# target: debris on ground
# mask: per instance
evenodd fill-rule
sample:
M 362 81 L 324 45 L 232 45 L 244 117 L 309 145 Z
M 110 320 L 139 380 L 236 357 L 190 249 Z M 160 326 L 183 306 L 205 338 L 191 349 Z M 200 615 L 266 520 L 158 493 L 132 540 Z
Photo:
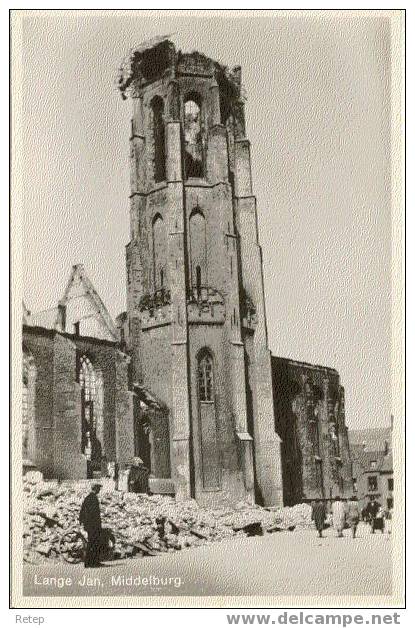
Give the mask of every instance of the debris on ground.
M 103 525 L 111 530 L 115 538 L 114 558 L 123 558 L 135 556 L 153 556 L 163 552 L 173 552 L 189 547 L 204 545 L 240 536 L 251 536 L 278 531 L 311 526 L 311 509 L 309 505 L 302 504 L 289 508 L 265 508 L 252 504 L 241 502 L 233 507 L 204 508 L 199 506 L 195 500 L 177 502 L 171 496 L 137 494 L 103 490 L 99 495 Z M 68 560 L 78 532 L 85 534 L 78 520 L 81 503 L 89 491 L 88 483 L 61 483 L 25 477 L 24 482 L 24 561 L 34 563 Z

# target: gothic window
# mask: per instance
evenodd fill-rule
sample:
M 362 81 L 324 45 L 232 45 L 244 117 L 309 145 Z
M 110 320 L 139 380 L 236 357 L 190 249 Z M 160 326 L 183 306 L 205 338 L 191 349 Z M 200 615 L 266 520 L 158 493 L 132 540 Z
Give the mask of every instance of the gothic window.
M 201 468 L 203 488 L 207 490 L 213 490 L 219 488 L 221 484 L 220 457 L 216 419 L 214 380 L 213 360 L 211 354 L 206 350 L 201 353 L 198 362 L 198 391 L 199 413 L 199 428 L 200 440 Z
M 95 372 L 90 361 L 86 356 L 82 356 L 81 360 L 81 364 L 79 380 L 80 385 L 84 392 L 84 397 L 86 401 L 92 400 L 95 396 L 95 388 L 96 384 L 95 377 Z
M 185 166 L 186 178 L 199 177 L 203 177 L 203 141 L 202 122 L 200 100 L 197 93 L 189 96 L 184 105 L 184 130 L 185 152 Z
M 103 441 L 103 393 L 104 395 L 102 373 L 99 371 L 95 370 L 90 360 L 87 356 L 83 355 L 80 359 L 79 370 L 79 382 L 81 389 L 82 434 L 82 452 L 86 455 L 88 460 L 91 464 L 91 472 L 94 466 L 99 464 L 103 453 L 102 449 Z
M 199 397 L 200 401 L 213 401 L 213 369 L 212 360 L 209 354 L 205 354 L 199 361 Z
M 154 219 L 152 227 L 153 245 L 153 279 L 154 291 L 160 290 L 167 287 L 167 237 L 164 222 L 160 214 L 157 214 Z
M 160 182 L 166 180 L 166 165 L 165 142 L 165 130 L 163 114 L 164 112 L 164 104 L 162 98 L 155 96 L 151 102 L 151 108 L 152 124 L 154 148 L 154 178 L 155 182 Z
M 202 212 L 197 209 L 192 212 L 189 222 L 190 242 L 190 271 L 192 286 L 197 288 L 200 293 L 200 287 L 207 286 L 208 282 L 207 271 L 207 248 L 206 225 L 206 221 Z

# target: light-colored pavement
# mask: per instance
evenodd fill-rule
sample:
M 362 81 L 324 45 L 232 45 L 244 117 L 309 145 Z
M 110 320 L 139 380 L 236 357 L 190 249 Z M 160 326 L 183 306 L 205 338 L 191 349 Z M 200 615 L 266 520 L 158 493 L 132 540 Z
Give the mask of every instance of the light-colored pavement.
M 265 596 L 324 595 L 391 595 L 392 564 L 391 537 L 385 534 L 370 534 L 367 526 L 360 524 L 357 538 L 353 540 L 348 529 L 343 538 L 336 538 L 332 529 L 325 532 L 325 538 L 319 539 L 315 531 L 282 532 L 259 537 L 237 539 L 150 558 L 131 559 L 109 563 L 106 567 L 85 570 L 82 565 L 24 566 L 24 594 L 32 596 L 133 595 L 137 596 L 160 595 L 230 595 L 260 595 Z M 67 582 L 47 580 L 51 578 L 67 578 Z

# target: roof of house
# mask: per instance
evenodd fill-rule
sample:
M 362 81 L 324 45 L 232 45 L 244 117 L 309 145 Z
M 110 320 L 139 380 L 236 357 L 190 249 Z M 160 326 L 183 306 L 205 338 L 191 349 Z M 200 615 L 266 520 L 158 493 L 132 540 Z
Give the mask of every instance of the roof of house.
M 385 447 L 385 442 L 387 442 L 390 446 L 392 438 L 392 431 L 390 427 L 384 427 L 380 428 L 370 428 L 355 430 L 348 429 L 348 433 L 350 446 L 355 446 L 364 445 L 367 452 L 368 451 L 383 451 Z
M 392 473 L 393 471 L 393 454 L 391 450 L 389 453 L 384 456 L 383 457 L 380 467 L 380 472 L 385 473 Z
M 393 472 L 393 456 L 391 450 L 387 450 L 385 454 L 385 449 L 374 451 L 366 451 L 363 445 L 350 445 L 352 460 L 360 464 L 363 470 L 363 473 L 378 472 L 382 473 Z

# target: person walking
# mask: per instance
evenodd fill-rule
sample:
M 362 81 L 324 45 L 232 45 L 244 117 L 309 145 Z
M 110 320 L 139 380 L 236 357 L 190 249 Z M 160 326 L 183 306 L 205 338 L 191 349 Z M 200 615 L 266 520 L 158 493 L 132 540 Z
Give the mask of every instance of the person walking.
M 380 504 L 376 501 L 374 497 L 373 497 L 369 499 L 369 502 L 366 508 L 366 510 L 368 517 L 369 522 L 371 526 L 371 531 L 373 535 L 374 531 L 375 533 L 376 521 L 380 508 Z
M 391 534 L 392 532 L 392 524 L 393 510 L 394 509 L 390 508 L 385 511 L 385 529 L 386 533 Z
M 84 564 L 85 568 L 100 567 L 100 560 L 101 538 L 102 529 L 100 507 L 98 498 L 98 494 L 101 488 L 101 484 L 93 484 L 90 492 L 84 500 L 81 507 L 79 518 L 81 524 L 88 534 L 88 538 Z
M 348 512 L 347 514 L 348 522 L 352 532 L 352 538 L 356 538 L 356 532 L 358 524 L 360 519 L 360 515 L 358 501 L 356 496 L 352 496 L 349 502 L 348 507 Z
M 336 496 L 335 500 L 332 505 L 333 526 L 336 531 L 339 538 L 343 537 L 343 531 L 345 526 L 346 518 L 346 508 L 344 503 L 339 496 Z
M 326 516 L 326 507 L 324 502 L 320 499 L 312 503 L 312 519 L 318 532 L 319 538 L 323 538 L 322 533 L 324 529 L 325 520 Z
M 379 529 L 382 533 L 383 534 L 384 533 L 385 525 L 385 514 L 384 507 L 380 506 L 377 513 L 375 520 L 374 527 L 375 530 Z

